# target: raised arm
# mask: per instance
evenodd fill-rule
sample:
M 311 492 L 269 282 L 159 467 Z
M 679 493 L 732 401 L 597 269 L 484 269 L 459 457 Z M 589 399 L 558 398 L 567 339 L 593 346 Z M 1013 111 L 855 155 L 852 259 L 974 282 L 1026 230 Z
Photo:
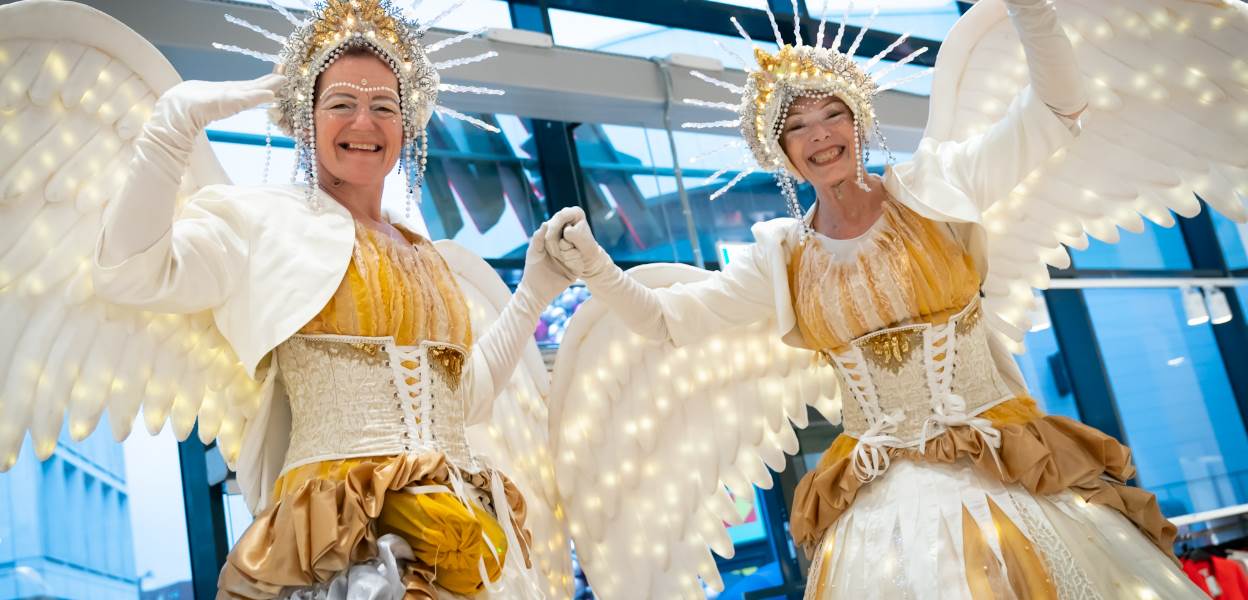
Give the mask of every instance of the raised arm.
M 245 217 L 222 196 L 226 188 L 211 187 L 195 195 L 175 222 L 176 195 L 197 137 L 209 122 L 272 100 L 274 90 L 282 78 L 272 75 L 245 82 L 184 82 L 168 90 L 155 104 L 153 113 L 135 141 L 136 150 L 120 193 L 107 207 L 95 254 L 94 280 L 97 292 L 109 301 L 167 312 L 191 312 L 216 306 L 228 295 L 234 277 L 241 271 L 247 256 Z

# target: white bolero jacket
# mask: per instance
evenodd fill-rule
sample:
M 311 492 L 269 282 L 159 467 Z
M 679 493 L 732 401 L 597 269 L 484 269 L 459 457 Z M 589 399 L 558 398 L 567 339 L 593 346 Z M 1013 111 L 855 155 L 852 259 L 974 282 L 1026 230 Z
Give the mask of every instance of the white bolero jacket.
M 155 244 L 115 265 L 102 265 L 100 255 L 106 229 L 97 242 L 93 275 L 95 291 L 102 298 L 115 303 L 161 313 L 192 313 L 211 310 L 215 324 L 252 378 L 262 378 L 262 402 L 257 414 L 248 420 L 237 465 L 237 480 L 253 513 L 269 505 L 271 488 L 283 465 L 290 434 L 290 408 L 273 367 L 256 371 L 268 354 L 318 314 L 339 287 L 354 250 L 355 228 L 352 216 L 341 204 L 322 192 L 319 212 L 308 205 L 304 185 L 231 186 L 210 184 L 192 195 L 172 225 L 155 223 L 150 226 L 167 229 Z M 495 394 L 489 367 L 481 353 L 473 351 L 466 366 L 465 389 L 467 425 L 489 419 Z

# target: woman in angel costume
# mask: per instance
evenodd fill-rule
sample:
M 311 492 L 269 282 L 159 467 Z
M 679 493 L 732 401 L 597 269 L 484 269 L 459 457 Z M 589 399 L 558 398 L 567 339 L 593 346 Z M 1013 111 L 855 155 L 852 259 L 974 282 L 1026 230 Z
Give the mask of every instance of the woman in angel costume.
M 1198 209 L 1192 190 L 1236 219 L 1245 215 L 1223 177 L 1243 177 L 1248 158 L 1232 113 L 1245 107 L 1245 77 L 1231 68 L 1248 27 L 1243 3 L 1144 2 L 980 0 L 948 35 L 937 63 L 928 131 L 910 161 L 888 167 L 882 178 L 863 172 L 870 139 L 880 137 L 872 99 L 889 85 L 872 73 L 881 55 L 860 65 L 852 59 L 862 33 L 841 53 L 844 25 L 826 49 L 822 23 L 814 45 L 783 43 L 774 55 L 758 48 L 744 88 L 694 73 L 741 96 L 738 103 L 691 102 L 738 111 L 738 120 L 701 125 L 739 127 L 757 168 L 774 173 L 793 216 L 754 225 L 755 243 L 718 273 L 690 276 L 687 269 L 622 272 L 595 241 L 583 219 L 548 233 L 547 247 L 588 284 L 594 298 L 636 335 L 665 345 L 632 340 L 588 305 L 568 329 L 556 373 L 558 448 L 559 481 L 581 561 L 601 598 L 627 598 L 649 586 L 649 598 L 699 595 L 695 574 L 711 582 L 716 576 L 705 546 L 727 551 L 721 481 L 738 497 L 771 480 L 762 464 L 784 468 L 778 449 L 797 450 L 786 416 L 800 423 L 806 407 L 774 409 L 788 401 L 749 379 L 792 377 L 787 393 L 815 405 L 839 394 L 844 431 L 795 489 L 790 534 L 811 559 L 807 598 L 1201 598 L 1172 560 L 1175 528 L 1162 516 L 1153 495 L 1125 483 L 1135 475 L 1128 448 L 1094 428 L 1039 411 L 1007 349 L 1021 340 L 1032 286 L 1044 284 L 1044 263 L 1068 260 L 1059 243 L 1077 244 L 1084 231 L 1111 241 L 1115 225 L 1135 228 L 1141 213 L 1165 224 L 1171 208 L 1188 215 Z M 1201 74 L 1193 88 L 1148 76 L 1150 90 L 1132 89 L 1120 69 L 1178 59 Z M 741 327 L 770 320 L 766 334 L 815 353 L 823 365 L 802 373 L 786 353 L 754 342 Z M 586 431 L 604 423 L 624 423 L 630 434 L 589 433 L 601 451 L 581 444 Z M 803 216 L 794 191 L 798 181 L 810 182 L 818 200 Z M 596 365 L 584 356 L 611 356 L 578 386 L 562 381 Z M 1014 98 L 998 116 L 982 107 L 1004 90 Z M 1009 73 L 1025 57 L 1029 80 L 1011 88 Z M 667 513 L 631 520 L 632 507 L 650 505 Z M 1059 7 L 1079 42 L 1079 56 L 1058 21 Z M 1095 78 L 1092 106 L 1081 65 Z M 1226 155 L 1197 150 L 1208 140 Z
M 277 73 L 251 82 L 185 82 L 159 93 L 177 79 L 155 49 L 103 14 L 68 2 L 29 2 L 5 8 L 5 76 L 34 81 L 20 113 L 5 113 L 4 131 L 37 139 L 28 157 L 81 135 L 99 155 L 75 155 L 77 169 L 133 154 L 116 192 L 78 189 L 84 173 L 32 169 L 28 158 L 6 155 L 6 224 L 24 228 L 5 232 L 6 266 L 26 275 L 5 282 L 5 327 L 25 327 L 6 339 L 5 357 L 12 357 L 3 407 L 6 457 L 15 456 L 28 424 L 40 458 L 51 454 L 68 397 L 73 437 L 86 437 L 107 404 L 118 439 L 125 436 L 141 401 L 149 429 L 159 430 L 169 410 L 182 438 L 198 416 L 200 437 L 217 439 L 257 517 L 231 552 L 219 580 L 219 598 L 377 598 L 542 597 L 559 593 L 537 578 L 523 495 L 514 483 L 470 449 L 466 426 L 491 420 L 521 358 L 526 377 L 544 376 L 531 335 L 541 311 L 570 281 L 565 271 L 532 244 L 519 288 L 487 329 L 480 319 L 504 285 L 480 259 L 451 244 L 437 245 L 382 216 L 382 181 L 397 163 L 407 176 L 409 212 L 425 166 L 425 127 L 433 110 L 464 117 L 435 104 L 438 91 L 481 91 L 440 83 L 437 70 L 483 57 L 433 63 L 427 55 L 458 40 L 422 47 L 426 25 L 410 21 L 385 0 L 328 0 L 313 7 L 305 20 L 275 5 L 296 28 L 287 38 L 227 16 L 283 45 L 280 56 L 225 46 L 278 64 Z M 271 101 L 274 121 L 294 139 L 305 184 L 256 186 L 216 185 L 202 129 L 210 122 Z M 26 255 L 33 241 L 15 231 L 47 231 L 69 217 L 53 262 Z M 178 207 L 179 183 L 187 169 L 188 198 Z M 108 182 L 108 171 L 84 174 Z

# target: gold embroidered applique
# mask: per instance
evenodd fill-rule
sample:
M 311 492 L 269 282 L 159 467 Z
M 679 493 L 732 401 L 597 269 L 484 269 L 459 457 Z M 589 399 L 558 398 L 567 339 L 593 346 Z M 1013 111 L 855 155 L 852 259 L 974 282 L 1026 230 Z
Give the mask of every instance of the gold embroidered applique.
M 959 318 L 956 324 L 956 331 L 957 335 L 962 336 L 966 335 L 976 327 L 982 316 L 980 304 L 977 301 L 972 308 Z
M 451 391 L 457 390 L 461 380 L 465 359 L 464 353 L 458 348 L 451 346 L 429 346 L 428 353 L 430 361 L 430 367 L 443 377 Z
M 922 347 L 922 328 L 910 328 L 883 332 L 878 335 L 874 335 L 862 340 L 861 345 L 866 348 L 865 358 L 875 366 L 881 368 L 885 368 L 895 373 L 906 363 L 913 352 Z

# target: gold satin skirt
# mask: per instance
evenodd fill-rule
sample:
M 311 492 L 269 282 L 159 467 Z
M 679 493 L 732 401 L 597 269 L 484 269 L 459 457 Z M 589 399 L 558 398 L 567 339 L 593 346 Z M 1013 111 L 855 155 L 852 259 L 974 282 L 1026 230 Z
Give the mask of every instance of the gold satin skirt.
M 473 595 L 500 577 L 509 550 L 503 527 L 491 513 L 472 503 L 466 504 L 456 495 L 436 490 L 450 490 L 456 476 L 469 486 L 488 491 L 490 483 L 488 473 L 455 472 L 442 454 L 358 458 L 315 463 L 291 469 L 275 483 L 275 503 L 258 516 L 231 552 L 219 581 L 219 598 L 267 599 L 278 596 L 283 588 L 306 586 L 326 582 L 351 564 L 375 557 L 377 537 L 390 533 L 398 534 L 411 546 L 417 560 L 404 565 L 408 599 L 435 599 L 435 585 L 460 595 Z M 523 547 L 529 540 L 523 528 L 525 504 L 517 488 L 503 476 L 503 485 L 513 525 Z

